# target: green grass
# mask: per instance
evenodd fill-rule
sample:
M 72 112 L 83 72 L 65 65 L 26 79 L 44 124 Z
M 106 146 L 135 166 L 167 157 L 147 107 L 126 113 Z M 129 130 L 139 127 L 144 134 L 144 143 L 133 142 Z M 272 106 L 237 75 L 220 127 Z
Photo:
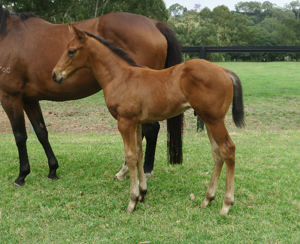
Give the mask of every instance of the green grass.
M 53 135 L 51 138 L 61 166 L 59 170 L 60 180 L 54 181 L 47 180 L 45 156 L 41 153 L 41 149 L 34 136 L 30 136 L 28 142 L 32 171 L 24 187 L 16 188 L 11 185 L 18 170 L 18 164 L 15 153 L 11 153 L 14 143 L 10 135 L 1 135 L 1 159 L 7 158 L 2 164 L 1 180 L 0 221 L 1 240 L 5 243 L 65 243 L 69 241 L 73 243 L 137 243 L 141 241 L 150 241 L 154 243 L 197 243 L 207 241 L 223 243 L 236 243 L 240 242 L 295 243 L 299 242 L 300 217 L 299 178 L 299 131 L 286 131 L 278 133 L 259 133 L 251 132 L 234 134 L 233 139 L 237 146 L 237 158 L 235 184 L 235 193 L 236 203 L 231 210 L 229 216 L 225 217 L 218 214 L 222 205 L 225 172 L 223 172 L 219 184 L 216 200 L 207 209 L 200 209 L 199 206 L 205 195 L 212 169 L 212 163 L 208 139 L 202 134 L 186 134 L 184 151 L 185 159 L 184 165 L 173 167 L 166 165 L 165 138 L 162 134 L 159 139 L 154 178 L 149 181 L 149 191 L 145 203 L 138 205 L 134 214 L 124 214 L 129 198 L 129 181 L 117 182 L 112 180 L 113 176 L 119 169 L 122 162 L 122 142 L 119 135 Z M 192 192 L 196 197 L 192 201 L 189 196 Z
M 224 194 L 225 170 L 221 174 L 215 201 L 206 209 L 200 209 L 200 205 L 205 195 L 211 175 L 213 165 L 209 142 L 205 133 L 195 133 L 195 121 L 191 111 L 186 117 L 186 132 L 184 138 L 184 164 L 179 166 L 168 166 L 167 161 L 165 132 L 159 135 L 155 165 L 154 176 L 148 183 L 148 193 L 144 203 L 138 204 L 134 214 L 123 213 L 129 201 L 129 181 L 117 182 L 111 179 L 120 168 L 124 157 L 121 137 L 117 134 L 68 134 L 50 133 L 50 140 L 60 165 L 58 172 L 61 180 L 49 181 L 46 177 L 48 173 L 46 157 L 34 134 L 29 134 L 28 150 L 32 173 L 27 177 L 25 186 L 18 188 L 12 186 L 19 169 L 17 152 L 12 134 L 0 134 L 0 185 L 0 243 L 135 243 L 149 241 L 153 243 L 300 243 L 300 190 L 299 175 L 300 169 L 299 94 L 299 63 L 220 63 L 236 72 L 241 78 L 244 90 L 244 96 L 247 119 L 247 127 L 241 130 L 234 127 L 229 114 L 227 124 L 236 148 L 235 204 L 230 211 L 228 216 L 219 216 Z M 96 121 L 102 113 L 109 117 L 104 111 L 104 105 L 101 94 L 68 104 L 43 102 L 44 111 L 52 111 L 48 115 L 56 118 L 56 123 L 75 121 L 84 125 Z M 189 197 L 192 192 L 195 196 L 194 201 Z M 96 118 L 92 118 L 91 113 L 94 113 Z M 108 119 L 107 124 L 113 123 Z M 53 116 L 54 111 L 58 116 Z

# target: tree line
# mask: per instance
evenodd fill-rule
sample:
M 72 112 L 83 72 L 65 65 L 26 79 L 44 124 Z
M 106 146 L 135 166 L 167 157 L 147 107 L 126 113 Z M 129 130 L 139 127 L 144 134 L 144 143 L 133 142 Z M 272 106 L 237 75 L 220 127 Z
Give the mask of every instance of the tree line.
M 253 1 L 247 2 L 239 2 L 235 7 L 235 11 L 230 11 L 228 7 L 224 5 L 219 6 L 211 10 L 208 8 L 198 9 L 201 7 L 196 5 L 194 10 L 188 10 L 179 4 L 175 4 L 169 7 L 170 16 L 168 23 L 176 32 L 183 46 L 293 46 L 300 45 L 300 0 L 292 1 L 283 8 L 278 7 L 274 4 L 268 1 L 262 3 Z M 270 61 L 271 60 L 299 59 L 299 54 L 251 54 L 210 54 L 210 59 L 237 59 Z
M 3 5 L 7 8 L 15 12 L 32 12 L 38 16 L 53 23 L 65 23 L 79 21 L 99 16 L 113 12 L 127 12 L 139 14 L 162 21 L 167 22 L 169 15 L 169 13 L 163 0 L 122 0 L 2 0 Z
M 163 0 L 91 0 L 14 0 L 1 0 L 4 6 L 14 12 L 33 12 L 38 16 L 53 23 L 65 23 L 78 21 L 103 15 L 107 13 L 123 11 L 139 14 L 161 21 L 167 22 L 174 30 L 183 46 L 275 46 L 300 45 L 300 0 L 292 1 L 283 8 L 278 7 L 270 1 L 261 2 L 251 1 L 242 1 L 237 3 L 234 11 L 230 11 L 226 5 L 217 6 L 212 10 L 206 7 L 202 9 L 200 4 L 195 5 L 195 9 L 189 10 L 177 3 L 173 4 L 168 10 Z M 221 59 L 270 60 L 299 59 L 299 54 L 282 55 L 276 54 L 209 54 L 211 59 Z

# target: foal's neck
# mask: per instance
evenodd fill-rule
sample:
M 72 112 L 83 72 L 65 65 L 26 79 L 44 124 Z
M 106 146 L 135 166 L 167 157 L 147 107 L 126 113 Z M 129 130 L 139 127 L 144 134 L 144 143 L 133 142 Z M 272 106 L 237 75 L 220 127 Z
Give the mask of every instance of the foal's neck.
M 126 72 L 131 66 L 126 61 L 121 58 L 107 47 L 96 40 L 90 39 L 91 44 L 89 47 L 90 55 L 90 66 L 94 75 L 102 89 L 105 90 L 106 86 L 111 83 L 121 81 L 122 77 L 126 76 Z

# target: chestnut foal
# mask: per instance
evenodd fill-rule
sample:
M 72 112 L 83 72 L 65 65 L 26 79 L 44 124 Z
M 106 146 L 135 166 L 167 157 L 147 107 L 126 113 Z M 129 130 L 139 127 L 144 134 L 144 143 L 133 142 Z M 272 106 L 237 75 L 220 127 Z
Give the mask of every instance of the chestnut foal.
M 69 42 L 66 50 L 53 70 L 53 78 L 57 83 L 61 83 L 79 69 L 86 68 L 91 70 L 103 90 L 107 107 L 112 115 L 118 122 L 118 128 L 123 138 L 125 153 L 125 157 L 130 173 L 130 201 L 126 211 L 132 212 L 138 202 L 143 200 L 147 191 L 147 187 L 142 164 L 142 157 L 141 124 L 163 120 L 177 115 L 192 107 L 206 125 L 212 148 L 212 152 L 215 164 L 210 183 L 204 200 L 201 207 L 205 207 L 214 199 L 218 181 L 224 161 L 226 165 L 226 186 L 223 207 L 220 213 L 227 214 L 234 201 L 235 146 L 228 133 L 224 123 L 224 118 L 232 102 L 233 120 L 238 127 L 242 127 L 244 123 L 244 111 L 242 97 L 242 88 L 239 78 L 232 72 L 207 61 L 198 59 L 191 60 L 164 70 L 155 70 L 148 68 L 138 67 L 127 57 L 125 52 L 115 47 L 110 47 L 108 43 L 103 39 L 81 31 L 70 24 L 70 31 L 74 34 L 74 38 Z M 138 180 L 136 168 L 138 169 Z

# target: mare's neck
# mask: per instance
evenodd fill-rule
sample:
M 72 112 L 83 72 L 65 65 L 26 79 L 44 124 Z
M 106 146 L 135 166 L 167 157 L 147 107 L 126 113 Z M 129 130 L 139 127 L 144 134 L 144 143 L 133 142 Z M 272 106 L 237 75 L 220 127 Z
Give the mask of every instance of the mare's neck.
M 90 54 L 89 53 L 90 63 L 90 67 L 94 75 L 102 89 L 105 90 L 108 84 L 115 82 L 119 82 L 122 78 L 126 76 L 126 71 L 131 67 L 126 61 L 121 58 L 107 47 L 101 43 L 94 39 L 90 39 L 91 44 L 89 48 Z

